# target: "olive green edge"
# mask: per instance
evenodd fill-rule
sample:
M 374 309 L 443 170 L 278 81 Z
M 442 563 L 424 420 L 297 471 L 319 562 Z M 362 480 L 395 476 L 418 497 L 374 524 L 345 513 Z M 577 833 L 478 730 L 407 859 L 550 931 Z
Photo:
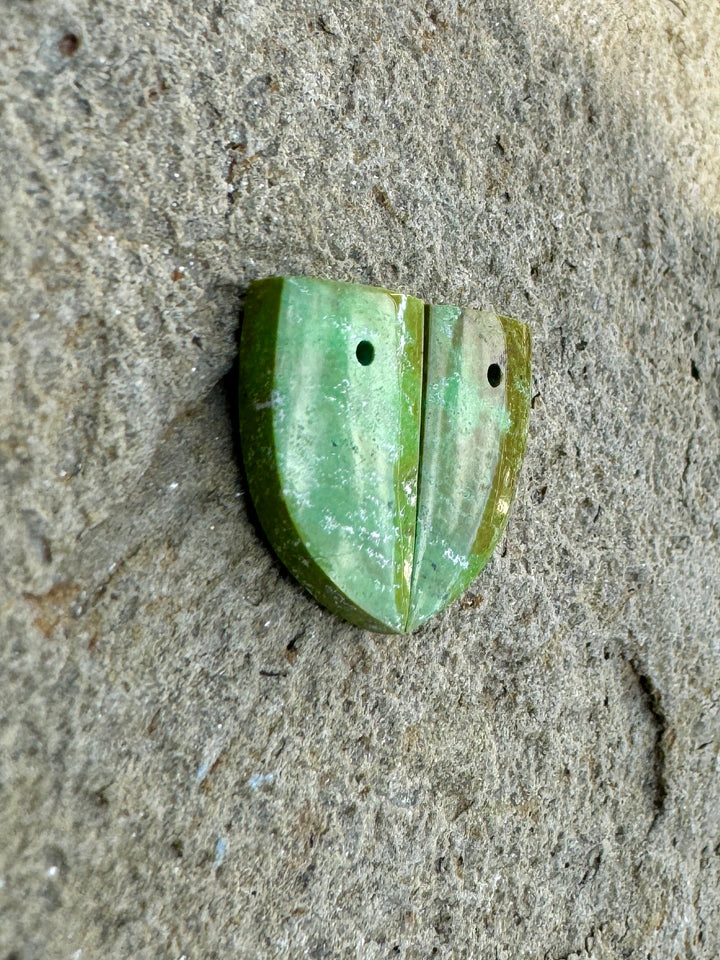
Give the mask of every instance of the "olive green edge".
M 530 407 L 531 347 L 530 332 L 527 325 L 512 318 L 499 316 L 505 334 L 507 350 L 506 375 L 506 403 L 511 425 L 501 441 L 492 486 L 472 550 L 468 567 L 452 586 L 435 613 L 406 623 L 406 631 L 413 630 L 459 597 L 479 574 L 487 563 L 508 521 L 510 511 L 500 512 L 497 507 L 502 499 L 511 505 L 526 446 Z
M 407 295 L 405 299 L 405 311 L 403 319 L 407 330 L 408 342 L 405 353 L 399 359 L 401 366 L 401 451 L 394 465 L 394 486 L 400 501 L 396 508 L 396 514 L 402 535 L 396 539 L 394 554 L 394 566 L 397 576 L 395 587 L 395 602 L 403 623 L 402 629 L 396 632 L 405 632 L 405 625 L 410 608 L 412 575 L 408 583 L 404 573 L 407 560 L 414 561 L 417 518 L 417 498 L 406 493 L 408 481 L 415 490 L 419 488 L 420 437 L 422 424 L 424 351 L 425 347 L 425 305 L 420 299 Z M 398 309 L 403 298 L 400 294 L 382 291 L 390 295 Z M 411 442 L 407 442 L 410 422 L 414 424 L 410 432 Z
M 502 514 L 496 509 L 500 500 L 505 499 L 511 505 L 524 456 L 527 440 L 531 395 L 531 345 L 530 332 L 527 325 L 513 318 L 498 316 L 504 328 L 507 347 L 507 362 L 506 405 L 511 424 L 501 443 L 491 492 L 472 552 L 479 562 L 476 575 L 488 561 L 509 519 L 509 509 Z
M 246 297 L 241 337 L 239 372 L 239 422 L 242 454 L 252 501 L 260 522 L 272 547 L 281 561 L 293 575 L 320 603 L 339 616 L 362 628 L 384 633 L 396 632 L 355 605 L 326 575 L 308 552 L 292 519 L 283 496 L 277 466 L 273 420 L 272 397 L 277 331 L 285 278 L 272 277 L 250 283 Z

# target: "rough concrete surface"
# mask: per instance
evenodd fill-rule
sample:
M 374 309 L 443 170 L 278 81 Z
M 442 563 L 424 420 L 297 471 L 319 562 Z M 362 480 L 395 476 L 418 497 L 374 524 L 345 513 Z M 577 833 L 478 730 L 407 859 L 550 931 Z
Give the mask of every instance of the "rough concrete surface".
M 716 1 L 376 0 L 2 0 L 0 72 L 0 960 L 119 958 L 529 958 L 717 958 L 720 954 L 720 492 L 720 8 Z M 410 637 L 363 633 L 326 613 L 283 572 L 254 524 L 236 448 L 234 358 L 244 290 L 251 278 L 295 272 L 386 285 L 432 301 L 491 306 L 529 322 L 534 336 L 534 396 L 527 456 L 509 528 L 495 557 L 466 597 Z

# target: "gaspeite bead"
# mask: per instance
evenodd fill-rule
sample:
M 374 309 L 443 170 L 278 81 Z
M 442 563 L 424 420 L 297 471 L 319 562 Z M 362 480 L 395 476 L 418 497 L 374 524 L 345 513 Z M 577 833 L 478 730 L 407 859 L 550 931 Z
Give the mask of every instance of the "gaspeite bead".
M 450 306 L 429 306 L 412 297 L 369 286 L 298 277 L 273 277 L 251 283 L 246 299 L 240 349 L 240 425 L 242 450 L 250 491 L 260 521 L 277 555 L 300 582 L 327 608 L 361 627 L 382 632 L 410 632 L 455 599 L 483 568 L 504 528 L 524 453 L 530 402 L 530 340 L 527 325 L 495 314 Z

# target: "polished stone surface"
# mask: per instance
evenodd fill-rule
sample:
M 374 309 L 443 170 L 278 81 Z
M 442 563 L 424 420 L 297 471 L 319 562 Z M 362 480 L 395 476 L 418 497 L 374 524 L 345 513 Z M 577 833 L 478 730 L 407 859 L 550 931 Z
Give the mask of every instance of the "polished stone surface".
M 526 324 L 490 313 L 448 306 L 430 307 L 426 331 L 428 336 L 417 529 L 409 628 L 414 629 L 460 596 L 485 566 L 505 528 L 523 460 L 528 426 L 531 381 L 530 332 Z
M 411 631 L 456 598 L 485 565 L 506 524 L 525 446 L 530 399 L 530 349 L 528 327 L 510 319 L 453 307 L 426 307 L 416 298 L 368 286 L 301 277 L 275 278 L 252 283 L 245 301 L 240 350 L 240 431 L 245 469 L 254 505 L 270 542 L 290 571 L 325 606 L 356 625 L 386 633 Z

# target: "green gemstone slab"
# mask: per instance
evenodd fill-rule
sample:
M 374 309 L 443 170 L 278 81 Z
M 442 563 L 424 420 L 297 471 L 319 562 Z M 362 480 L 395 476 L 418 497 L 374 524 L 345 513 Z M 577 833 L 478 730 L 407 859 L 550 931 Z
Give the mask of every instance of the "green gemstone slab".
M 423 305 L 419 300 L 371 287 L 302 278 L 271 278 L 251 285 L 246 302 L 241 345 L 241 386 L 240 423 L 243 454 L 253 503 L 271 543 L 289 570 L 328 608 L 363 627 L 384 631 L 403 632 L 409 606 L 414 546 L 422 380 Z
M 530 397 L 530 346 L 527 326 L 510 319 L 448 306 L 430 307 L 415 298 L 372 287 L 322 280 L 274 277 L 251 284 L 246 300 L 240 354 L 240 425 L 243 454 L 252 499 L 268 538 L 287 568 L 329 609 L 362 627 L 383 632 L 403 632 L 415 628 L 458 596 L 486 563 L 504 527 L 524 449 Z
M 417 525 L 411 604 L 406 629 L 412 630 L 458 597 L 485 566 L 505 525 L 525 446 L 530 396 L 530 344 L 527 326 L 495 314 L 443 305 L 428 307 L 424 406 Z

